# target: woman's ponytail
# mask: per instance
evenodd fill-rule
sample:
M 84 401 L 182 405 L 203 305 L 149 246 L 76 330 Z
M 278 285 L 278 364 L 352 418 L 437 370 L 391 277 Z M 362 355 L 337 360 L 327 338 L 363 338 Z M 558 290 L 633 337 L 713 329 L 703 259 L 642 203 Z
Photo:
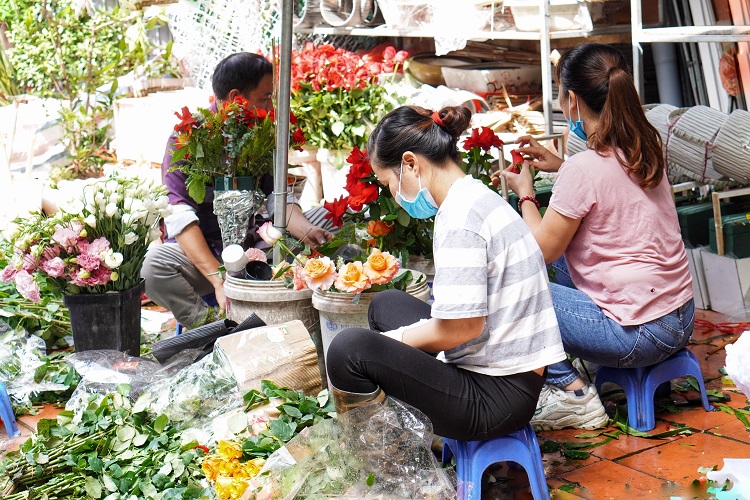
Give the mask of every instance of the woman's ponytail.
M 660 134 L 646 118 L 631 76 L 623 69 L 616 66 L 608 69 L 608 92 L 600 114 L 596 133 L 592 135 L 589 146 L 596 150 L 613 149 L 618 161 L 638 179 L 641 186 L 645 188 L 655 188 L 662 180 L 665 167 Z M 620 157 L 620 150 L 624 157 Z

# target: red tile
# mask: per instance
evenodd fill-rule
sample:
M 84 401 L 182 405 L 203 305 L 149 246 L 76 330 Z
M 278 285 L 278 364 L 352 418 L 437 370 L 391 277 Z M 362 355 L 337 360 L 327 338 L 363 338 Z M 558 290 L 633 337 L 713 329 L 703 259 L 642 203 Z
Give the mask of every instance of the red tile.
M 707 412 L 701 407 L 683 408 L 682 412 L 677 414 L 663 413 L 658 415 L 656 425 L 658 430 L 666 430 L 665 426 L 667 422 L 675 424 L 682 424 L 697 430 L 704 430 L 711 429 L 717 426 L 739 421 L 735 417 L 717 409 Z
M 701 475 L 697 470 L 701 467 L 712 467 L 716 465 L 722 466 L 724 457 L 750 457 L 750 445 L 738 442 L 733 440 L 704 433 L 696 433 L 654 449 L 650 449 L 619 461 L 620 464 L 653 476 L 674 482 L 677 493 L 694 493 L 694 489 L 691 483 Z
M 19 418 L 19 421 L 24 423 L 34 430 L 36 429 L 36 425 L 38 421 L 44 418 L 50 419 L 55 418 L 60 412 L 64 411 L 64 408 L 59 408 L 54 406 L 50 404 L 45 404 L 40 410 L 38 414 L 34 415 L 24 415 Z
M 595 500 L 636 498 L 640 496 L 650 498 L 666 498 L 663 494 L 671 486 L 665 481 L 627 467 L 619 463 L 608 461 L 601 461 L 591 465 L 563 474 L 561 478 L 574 483 L 581 483 L 581 488 L 574 493 L 584 498 Z

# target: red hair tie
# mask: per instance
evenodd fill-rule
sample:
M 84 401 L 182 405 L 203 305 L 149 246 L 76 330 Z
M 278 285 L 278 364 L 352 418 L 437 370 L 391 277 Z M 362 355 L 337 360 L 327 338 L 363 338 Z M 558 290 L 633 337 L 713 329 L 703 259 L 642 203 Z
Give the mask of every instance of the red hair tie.
M 438 112 L 437 111 L 433 112 L 432 115 L 431 115 L 433 122 L 442 127 L 445 127 L 445 123 L 443 121 L 440 117 Z

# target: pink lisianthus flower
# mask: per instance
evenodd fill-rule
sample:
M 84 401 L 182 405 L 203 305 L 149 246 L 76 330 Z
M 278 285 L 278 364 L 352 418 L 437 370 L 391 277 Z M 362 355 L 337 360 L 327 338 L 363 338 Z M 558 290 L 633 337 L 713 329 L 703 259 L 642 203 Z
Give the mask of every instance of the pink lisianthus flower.
M 47 260 L 42 263 L 42 268 L 49 276 L 53 278 L 57 278 L 63 276 L 65 269 L 65 264 L 63 260 L 58 256 Z
M 8 283 L 14 282 L 15 276 L 18 271 L 15 266 L 12 262 L 5 267 L 0 275 L 0 281 Z
M 104 237 L 99 237 L 90 243 L 86 251 L 88 253 L 100 258 L 103 253 L 110 249 L 110 244 L 108 240 Z
M 38 285 L 30 274 L 24 270 L 21 270 L 16 273 L 14 278 L 17 290 L 24 298 L 33 302 L 41 302 L 40 290 Z
M 92 253 L 87 252 L 79 255 L 76 259 L 79 266 L 88 271 L 92 272 L 96 270 L 100 267 L 101 261 L 100 257 Z
M 45 248 L 42 254 L 42 257 L 47 260 L 49 260 L 54 259 L 54 258 L 59 256 L 61 252 L 61 250 L 60 246 L 56 245 L 54 246 L 50 246 Z
M 104 266 L 101 266 L 92 273 L 90 280 L 92 285 L 104 285 L 110 281 L 112 271 Z
M 22 258 L 22 264 L 21 269 L 29 273 L 32 273 L 39 267 L 40 261 L 36 258 L 29 254 L 23 254 L 21 258 Z
M 66 226 L 56 226 L 56 230 L 51 239 L 56 242 L 61 246 L 67 249 L 70 249 L 78 243 L 80 234 L 83 227 L 80 223 L 75 221 Z

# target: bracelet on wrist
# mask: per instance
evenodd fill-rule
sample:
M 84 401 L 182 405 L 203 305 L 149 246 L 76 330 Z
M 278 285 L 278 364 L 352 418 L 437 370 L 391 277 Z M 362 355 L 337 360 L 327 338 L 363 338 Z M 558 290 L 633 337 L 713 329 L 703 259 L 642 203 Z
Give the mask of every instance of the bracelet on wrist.
M 540 209 L 541 206 L 539 201 L 534 197 L 530 196 L 524 196 L 519 199 L 517 203 L 517 207 L 519 212 L 521 211 L 521 207 L 524 202 L 527 201 L 531 201 L 538 208 L 536 209 Z

